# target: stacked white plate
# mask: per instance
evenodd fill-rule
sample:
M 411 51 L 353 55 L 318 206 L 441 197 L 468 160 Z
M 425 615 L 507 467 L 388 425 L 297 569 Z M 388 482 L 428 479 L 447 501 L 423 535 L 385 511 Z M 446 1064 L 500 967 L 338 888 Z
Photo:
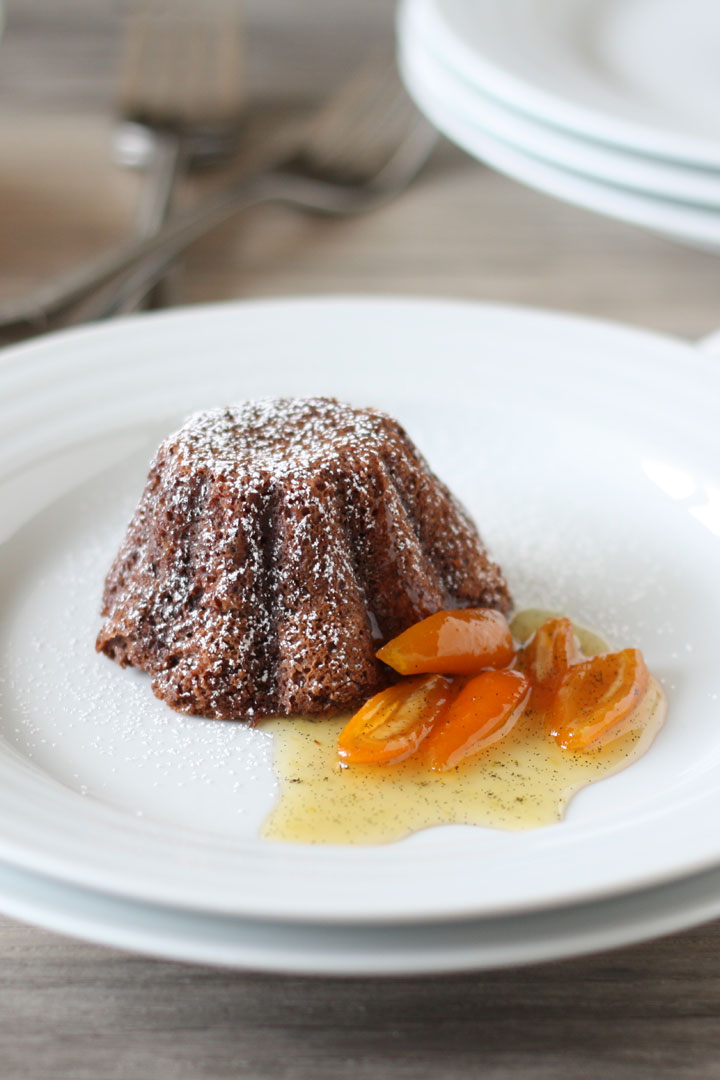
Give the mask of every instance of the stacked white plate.
M 720 914 L 720 627 L 720 376 L 701 350 L 673 339 L 588 320 L 495 306 L 415 300 L 314 299 L 225 305 L 129 319 L 49 337 L 0 355 L 0 911 L 60 931 L 161 956 L 269 970 L 341 974 L 415 972 L 487 967 L 558 957 L 651 937 Z M 383 408 L 400 418 L 438 472 L 465 502 L 506 572 L 518 605 L 561 609 L 620 644 L 640 645 L 669 693 L 669 719 L 650 751 L 630 769 L 580 792 L 562 824 L 520 833 L 446 825 L 379 848 L 273 844 L 260 836 L 261 823 L 278 795 L 268 732 L 178 715 L 154 698 L 145 674 L 121 669 L 93 651 L 102 585 L 158 441 L 192 410 L 252 396 L 327 394 Z
M 419 106 L 442 132 L 480 160 L 521 181 L 557 197 L 714 252 L 720 249 L 720 92 L 720 6 L 713 0 L 624 0 L 405 0 L 398 15 L 400 61 L 406 84 Z

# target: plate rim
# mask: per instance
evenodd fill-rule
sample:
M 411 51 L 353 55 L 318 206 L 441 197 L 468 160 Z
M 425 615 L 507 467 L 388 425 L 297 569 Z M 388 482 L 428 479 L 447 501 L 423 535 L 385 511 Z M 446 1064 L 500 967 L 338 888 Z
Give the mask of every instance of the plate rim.
M 401 0 L 400 11 L 415 7 L 419 18 L 425 21 L 429 33 L 448 56 L 454 56 L 468 79 L 492 96 L 498 98 L 517 111 L 536 117 L 553 126 L 585 135 L 599 142 L 624 148 L 649 157 L 662 158 L 709 170 L 720 170 L 720 148 L 712 139 L 699 136 L 686 136 L 679 132 L 663 134 L 638 122 L 613 117 L 587 106 L 581 106 L 504 68 L 466 42 L 443 5 L 443 0 Z M 523 0 L 527 4 L 537 4 L 539 0 Z M 487 5 L 489 0 L 478 0 Z
M 122 336 L 122 329 L 139 329 L 141 333 L 149 326 L 160 327 L 169 321 L 179 323 L 189 319 L 201 321 L 221 311 L 236 317 L 249 309 L 286 307 L 324 308 L 329 304 L 337 308 L 349 305 L 359 311 L 378 304 L 386 307 L 401 308 L 407 313 L 421 306 L 455 312 L 461 310 L 506 318 L 520 315 L 549 324 L 573 325 L 576 331 L 590 327 L 633 343 L 644 341 L 653 347 L 683 351 L 684 359 L 691 359 L 702 368 L 705 358 L 692 345 L 675 336 L 621 324 L 613 321 L 509 304 L 484 303 L 470 300 L 445 300 L 441 298 L 408 297 L 338 296 L 330 297 L 315 296 L 286 299 L 270 298 L 258 301 L 234 301 L 200 306 L 179 312 L 133 316 L 108 326 L 64 331 L 42 340 L 17 346 L 2 355 L 0 366 L 0 381 L 6 371 L 19 365 L 27 372 L 25 360 L 29 352 L 41 357 L 55 352 L 58 344 L 72 346 L 79 336 L 92 339 Z M 293 921 L 308 923 L 317 922 L 447 922 L 479 916 L 475 904 L 440 913 L 434 908 L 405 912 L 355 913 L 315 913 L 292 914 Z M 644 877 L 641 884 L 611 885 L 605 890 L 594 888 L 588 893 L 580 889 L 573 894 L 573 899 L 617 895 L 651 884 L 665 882 L 717 863 L 720 855 L 714 854 L 710 863 L 697 862 L 678 871 L 662 871 L 657 878 Z M 267 921 L 288 919 L 287 912 L 258 912 L 256 907 L 246 911 L 234 901 L 228 910 L 234 914 L 260 917 Z M 38 865 L 9 854 L 6 840 L 1 839 L 0 856 L 15 865 L 44 872 Z M 558 905 L 556 899 L 543 903 L 522 904 L 518 907 L 503 906 L 498 913 L 507 914 L 511 911 L 537 910 Z M 56 868 L 51 877 L 87 885 L 88 879 L 65 873 Z M 170 903 L 173 907 L 190 908 L 198 905 L 172 897 Z M 145 893 L 144 898 L 157 903 L 158 894 Z M 123 894 L 116 884 L 109 890 L 118 896 Z M 126 894 L 137 899 L 137 889 L 133 888 Z M 489 913 L 487 909 L 482 909 L 483 917 Z
M 306 939 L 304 955 L 288 960 L 287 946 L 277 946 L 278 923 L 269 923 L 273 940 L 263 953 L 258 938 L 267 926 L 241 919 L 224 918 L 119 899 L 13 867 L 0 865 L 0 910 L 5 916 L 80 940 L 161 959 L 239 970 L 320 977 L 347 977 L 418 976 L 500 969 L 546 963 L 618 949 L 670 935 L 713 920 L 720 915 L 720 870 L 714 870 L 673 883 L 624 896 L 530 914 L 529 923 L 541 923 L 541 940 L 523 941 L 528 925 L 528 915 L 450 924 L 330 928 L 283 924 L 280 932 L 300 933 Z M 228 940 L 202 941 L 194 928 L 204 923 L 217 931 L 227 923 Z M 342 931 L 366 938 L 352 956 L 342 953 Z M 422 932 L 420 940 L 393 953 L 393 939 L 399 931 L 405 936 Z M 432 953 L 427 946 L 427 933 L 448 933 L 451 941 Z M 477 944 L 477 930 L 492 929 L 493 945 Z M 382 931 L 384 941 L 372 951 L 367 948 L 367 935 Z M 503 924 L 511 929 L 512 941 L 498 946 L 498 930 Z M 573 925 L 548 930 L 559 917 Z M 245 945 L 238 946 L 237 931 L 247 934 Z M 314 952 L 307 946 L 307 937 L 314 939 Z M 647 903 L 651 904 L 652 918 L 648 918 Z
M 696 204 L 681 202 L 615 185 L 575 171 L 525 150 L 490 133 L 460 114 L 414 73 L 407 56 L 401 56 L 401 71 L 406 88 L 418 107 L 439 130 L 473 157 L 528 187 L 565 202 L 647 230 L 652 233 L 706 252 L 716 253 L 720 248 L 720 216 L 716 212 Z M 708 233 L 714 233 L 713 239 L 708 239 Z
M 666 159 L 654 160 L 621 147 L 586 138 L 583 132 L 560 128 L 547 122 L 541 117 L 523 113 L 486 91 L 471 83 L 464 73 L 453 68 L 450 58 L 444 56 L 435 39 L 426 39 L 420 25 L 415 26 L 411 6 L 398 16 L 398 48 L 408 62 L 420 67 L 425 64 L 431 68 L 430 81 L 434 78 L 436 69 L 462 102 L 447 105 L 466 121 L 496 139 L 567 172 L 642 195 L 679 203 L 709 211 L 720 210 L 720 172 L 708 177 L 698 170 Z M 535 141 L 524 140 L 521 133 L 509 134 L 505 121 L 533 129 Z M 476 119 L 470 99 L 485 110 L 491 122 Z M 590 150 L 600 168 L 582 162 L 583 152 Z M 690 188 L 683 189 L 683 181 L 690 183 Z

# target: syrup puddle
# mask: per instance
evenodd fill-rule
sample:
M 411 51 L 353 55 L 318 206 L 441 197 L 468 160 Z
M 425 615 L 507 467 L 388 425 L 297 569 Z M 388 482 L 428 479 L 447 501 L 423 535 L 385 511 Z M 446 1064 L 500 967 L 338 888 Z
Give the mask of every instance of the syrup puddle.
M 543 732 L 537 718 L 529 709 L 507 737 L 449 773 L 434 773 L 412 759 L 393 766 L 354 766 L 341 769 L 337 756 L 337 739 L 349 715 L 326 720 L 277 719 L 266 722 L 262 727 L 273 734 L 275 771 L 280 785 L 280 799 L 262 827 L 262 836 L 276 841 L 324 844 L 376 844 L 396 841 L 414 832 L 442 824 L 466 824 L 511 830 L 523 830 L 559 822 L 572 796 L 584 786 L 625 769 L 645 753 L 663 724 L 666 708 L 664 692 L 652 675 L 648 692 L 632 718 L 634 729 L 603 748 L 582 754 L 565 751 Z M 543 621 L 555 613 L 534 609 L 519 613 L 511 623 L 515 640 L 525 641 Z M 588 656 L 608 650 L 607 644 L 593 632 L 575 627 L 583 652 Z

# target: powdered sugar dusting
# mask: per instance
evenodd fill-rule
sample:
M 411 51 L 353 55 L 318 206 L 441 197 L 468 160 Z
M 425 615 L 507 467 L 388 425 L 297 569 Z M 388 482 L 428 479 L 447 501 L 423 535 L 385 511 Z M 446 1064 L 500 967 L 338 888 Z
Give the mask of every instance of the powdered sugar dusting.
M 162 444 L 152 466 L 146 488 L 105 588 L 105 612 L 109 617 L 97 645 L 115 660 L 150 671 L 155 693 L 177 709 L 210 717 L 254 719 L 263 715 L 332 712 L 353 706 L 386 683 L 374 654 L 380 637 L 388 637 L 440 607 L 485 604 L 507 608 L 509 601 L 499 569 L 487 559 L 473 525 L 443 485 L 434 477 L 397 422 L 374 409 L 354 409 L 330 398 L 255 401 L 196 414 Z
M 178 715 L 150 694 L 147 676 L 143 672 L 123 671 L 94 652 L 92 642 L 102 578 L 137 494 L 137 464 L 148 460 L 145 453 L 69 495 L 4 547 L 0 583 L 3 600 L 0 628 L 0 709 L 4 754 L 18 754 L 24 766 L 39 770 L 86 798 L 119 807 L 132 815 L 232 837 L 254 836 L 275 795 L 269 735 L 245 727 Z

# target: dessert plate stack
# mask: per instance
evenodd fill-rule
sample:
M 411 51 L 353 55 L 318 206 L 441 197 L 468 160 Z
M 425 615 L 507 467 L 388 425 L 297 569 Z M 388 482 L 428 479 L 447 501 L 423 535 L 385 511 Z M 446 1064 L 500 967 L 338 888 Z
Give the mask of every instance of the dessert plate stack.
M 718 673 L 720 589 L 720 378 L 701 350 L 666 337 L 587 320 L 504 307 L 416 300 L 316 299 L 223 305 L 137 317 L 53 336 L 2 353 L 0 371 L 0 912 L 69 934 L 165 957 L 267 970 L 339 974 L 425 972 L 499 966 L 565 956 L 635 941 L 720 915 L 720 742 Z M 621 645 L 639 645 L 668 692 L 669 720 L 648 753 L 628 770 L 581 791 L 561 824 L 521 833 L 445 825 L 378 848 L 282 844 L 262 839 L 261 824 L 278 796 L 271 731 L 177 715 L 153 697 L 145 674 L 121 669 L 94 651 L 102 583 L 141 490 L 155 446 L 191 411 L 249 397 L 316 394 L 379 406 L 399 418 L 431 463 L 467 506 L 508 577 L 517 605 L 560 609 Z
M 720 250 L 720 78 L 716 61 L 720 46 L 720 6 L 713 0 L 624 0 L 623 4 L 596 0 L 405 0 L 399 14 L 399 60 L 407 87 L 419 106 L 440 130 L 475 157 L 522 182 L 573 203 L 712 251 Z

